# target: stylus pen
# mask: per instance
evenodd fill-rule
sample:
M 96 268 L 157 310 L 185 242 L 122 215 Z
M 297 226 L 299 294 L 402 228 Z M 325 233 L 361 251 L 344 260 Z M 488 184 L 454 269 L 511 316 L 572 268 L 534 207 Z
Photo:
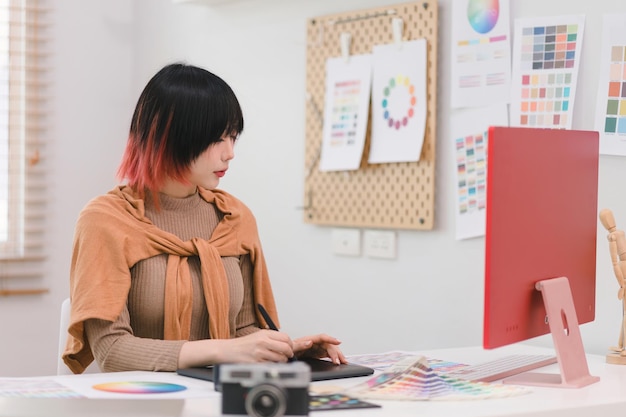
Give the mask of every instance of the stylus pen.
M 264 307 L 260 304 L 261 303 L 257 304 L 259 310 L 261 314 L 271 330 L 279 331 L 277 330 L 279 330 L 273 321 Z
M 261 314 L 271 330 L 278 331 L 277 327 L 273 321 L 264 307 L 259 303 L 257 306 Z M 288 358 L 288 362 L 291 362 L 296 360 L 295 356 L 290 358 Z

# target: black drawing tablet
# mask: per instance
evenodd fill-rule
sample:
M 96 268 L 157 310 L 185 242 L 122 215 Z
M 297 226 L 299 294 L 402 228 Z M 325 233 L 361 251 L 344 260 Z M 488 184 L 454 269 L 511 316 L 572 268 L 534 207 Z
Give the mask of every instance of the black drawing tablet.
M 372 375 L 375 371 L 371 368 L 355 364 L 344 364 L 336 365 L 329 361 L 321 359 L 305 358 L 299 360 L 308 364 L 311 368 L 311 381 L 317 381 L 366 376 Z M 176 371 L 180 375 L 214 382 L 213 375 L 213 366 L 204 367 L 182 368 Z

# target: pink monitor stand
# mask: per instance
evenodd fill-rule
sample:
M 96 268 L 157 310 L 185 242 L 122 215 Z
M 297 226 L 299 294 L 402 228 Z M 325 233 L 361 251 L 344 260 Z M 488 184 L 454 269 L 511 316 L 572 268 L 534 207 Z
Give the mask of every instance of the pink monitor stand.
M 568 279 L 564 277 L 541 280 L 536 285 L 536 289 L 541 291 L 547 315 L 548 322 L 554 345 L 561 374 L 538 373 L 532 372 L 524 373 L 504 379 L 502 383 L 523 385 L 572 388 L 579 388 L 600 381 L 599 377 L 590 375 L 579 329 L 579 325 Z

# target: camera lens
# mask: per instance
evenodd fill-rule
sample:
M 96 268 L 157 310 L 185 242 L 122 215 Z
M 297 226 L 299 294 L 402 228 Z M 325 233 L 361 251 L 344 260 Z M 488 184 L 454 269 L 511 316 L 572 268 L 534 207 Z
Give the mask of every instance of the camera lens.
M 256 417 L 279 417 L 284 415 L 286 408 L 287 401 L 285 393 L 282 389 L 273 385 L 262 384 L 252 388 L 248 393 L 245 400 L 245 409 L 249 416 Z

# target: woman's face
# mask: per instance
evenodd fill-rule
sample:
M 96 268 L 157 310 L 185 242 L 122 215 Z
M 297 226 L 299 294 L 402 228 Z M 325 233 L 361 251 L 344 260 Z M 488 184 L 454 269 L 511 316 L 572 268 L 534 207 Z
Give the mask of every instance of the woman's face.
M 237 136 L 223 136 L 221 140 L 211 145 L 195 160 L 190 165 L 188 180 L 195 189 L 196 185 L 206 189 L 213 189 L 217 187 L 220 179 L 225 175 L 229 165 L 230 160 L 234 159 L 234 147 Z

